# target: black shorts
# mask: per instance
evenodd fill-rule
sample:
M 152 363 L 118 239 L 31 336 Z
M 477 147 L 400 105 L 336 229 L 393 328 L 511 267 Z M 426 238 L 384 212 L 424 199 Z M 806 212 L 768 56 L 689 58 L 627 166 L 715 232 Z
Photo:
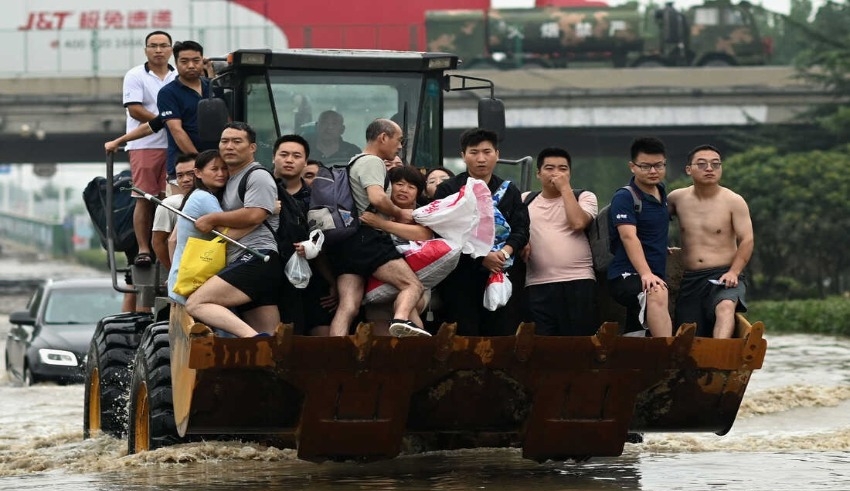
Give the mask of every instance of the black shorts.
M 237 308 L 238 312 L 249 311 L 257 307 L 271 305 L 278 306 L 280 299 L 280 293 L 283 286 L 282 282 L 284 278 L 282 265 L 277 251 L 261 250 L 259 252 L 269 255 L 271 259 L 267 262 L 263 262 L 261 258 L 247 252 L 244 253 L 218 273 L 218 276 L 250 297 L 250 302 Z
M 308 285 L 302 292 L 304 320 L 308 330 L 318 326 L 325 326 L 330 325 L 334 315 L 334 311 L 326 309 L 320 305 L 320 299 L 330 294 L 330 286 L 325 278 L 320 274 L 315 269 Z
M 356 233 L 340 243 L 328 248 L 328 255 L 335 275 L 354 274 L 367 278 L 373 274 L 376 269 L 392 260 L 404 258 L 402 254 L 398 252 L 389 234 L 361 224 Z
M 598 326 L 595 319 L 595 281 L 590 279 L 549 283 L 528 286 L 525 290 L 527 297 L 531 318 L 535 323 L 535 332 L 539 335 L 582 336 L 590 336 L 596 333 Z
M 723 300 L 733 300 L 736 304 L 736 312 L 747 312 L 745 300 L 746 288 L 743 275 L 738 276 L 739 281 L 737 286 L 733 288 L 727 288 L 722 285 L 716 285 L 709 283 L 708 279 L 717 279 L 728 271 L 729 267 L 720 267 L 701 270 L 684 272 L 681 282 L 675 310 L 675 326 L 679 326 L 684 323 L 697 323 L 697 336 L 706 337 L 713 337 L 713 333 L 715 321 L 715 309 L 718 303 Z
M 618 303 L 626 307 L 626 323 L 623 332 L 627 333 L 644 330 L 639 320 L 640 304 L 637 295 L 643 291 L 640 275 L 633 274 L 623 278 L 621 275 L 609 280 L 609 291 L 613 299 Z

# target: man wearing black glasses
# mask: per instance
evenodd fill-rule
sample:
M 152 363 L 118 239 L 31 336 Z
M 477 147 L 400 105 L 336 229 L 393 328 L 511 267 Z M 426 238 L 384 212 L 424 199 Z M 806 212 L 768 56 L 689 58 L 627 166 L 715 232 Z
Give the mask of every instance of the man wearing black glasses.
M 712 145 L 699 145 L 688 154 L 685 171 L 692 178 L 693 186 L 672 191 L 669 196 L 670 213 L 678 217 L 683 249 L 684 272 L 675 311 L 676 323 L 696 322 L 698 336 L 721 338 L 729 338 L 734 334 L 735 312 L 746 312 L 744 279 L 741 273 L 751 257 L 754 245 L 753 229 L 747 203 L 741 196 L 719 184 L 722 174 L 722 159 L 720 151 Z
M 607 276 L 612 297 L 627 308 L 625 333 L 641 332 L 645 325 L 653 337 L 668 337 L 672 335 L 672 324 L 668 309 L 668 292 L 666 280 L 666 270 L 669 217 L 666 194 L 663 180 L 666 175 L 666 152 L 664 144 L 656 138 L 639 138 L 634 141 L 631 147 L 629 166 L 633 176 L 628 186 L 618 190 L 612 198 L 609 211 L 609 234 L 614 257 L 610 263 Z
M 153 31 L 146 36 L 145 41 L 146 62 L 131 69 L 126 73 L 123 82 L 123 103 L 127 113 L 126 132 L 130 132 L 156 118 L 158 114 L 157 95 L 160 89 L 176 78 L 176 71 L 168 62 L 171 55 L 172 40 L 169 34 L 163 31 Z M 133 183 L 137 187 L 154 196 L 162 196 L 165 190 L 166 178 L 166 156 L 167 142 L 165 133 L 152 134 L 127 143 L 126 147 L 129 157 Z M 145 199 L 137 199 L 135 204 L 133 222 L 138 244 L 138 252 L 134 260 L 137 266 L 145 267 L 151 265 L 151 231 L 153 220 L 153 204 Z

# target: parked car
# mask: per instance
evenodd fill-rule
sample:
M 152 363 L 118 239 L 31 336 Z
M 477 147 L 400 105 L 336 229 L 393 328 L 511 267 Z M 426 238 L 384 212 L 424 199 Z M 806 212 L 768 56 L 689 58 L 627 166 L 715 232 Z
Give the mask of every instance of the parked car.
M 12 380 L 27 386 L 40 381 L 55 381 L 61 383 L 79 383 L 84 381 L 85 358 L 98 321 L 103 317 L 121 312 L 122 294 L 114 290 L 110 278 L 100 279 L 78 279 L 48 280 L 38 287 L 29 301 L 26 310 L 12 313 L 9 317 L 11 327 L 7 338 L 5 356 L 6 370 Z

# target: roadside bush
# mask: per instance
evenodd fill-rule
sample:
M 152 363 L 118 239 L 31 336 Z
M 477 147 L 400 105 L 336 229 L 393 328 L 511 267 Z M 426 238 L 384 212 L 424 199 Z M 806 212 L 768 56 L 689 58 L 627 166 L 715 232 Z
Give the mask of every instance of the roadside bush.
M 842 297 L 835 296 L 824 299 L 792 300 L 782 301 L 759 301 L 749 302 L 749 312 L 745 315 L 750 322 L 761 321 L 765 324 L 766 332 L 789 332 L 819 334 L 841 335 L 850 336 L 850 299 Z
M 81 264 L 105 271 L 109 271 L 106 251 L 102 249 L 89 249 L 87 250 L 75 251 L 73 257 L 77 263 Z M 116 264 L 123 265 L 122 261 L 126 261 L 121 253 L 121 255 L 116 255 Z

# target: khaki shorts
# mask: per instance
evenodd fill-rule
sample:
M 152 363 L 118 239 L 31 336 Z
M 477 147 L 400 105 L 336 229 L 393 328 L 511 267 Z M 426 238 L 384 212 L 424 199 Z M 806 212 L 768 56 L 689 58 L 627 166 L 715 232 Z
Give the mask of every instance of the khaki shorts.
M 158 196 L 165 190 L 166 182 L 166 173 L 167 149 L 138 149 L 129 151 L 129 157 L 133 186 L 138 188 L 151 195 Z M 134 193 L 135 198 L 140 196 Z

